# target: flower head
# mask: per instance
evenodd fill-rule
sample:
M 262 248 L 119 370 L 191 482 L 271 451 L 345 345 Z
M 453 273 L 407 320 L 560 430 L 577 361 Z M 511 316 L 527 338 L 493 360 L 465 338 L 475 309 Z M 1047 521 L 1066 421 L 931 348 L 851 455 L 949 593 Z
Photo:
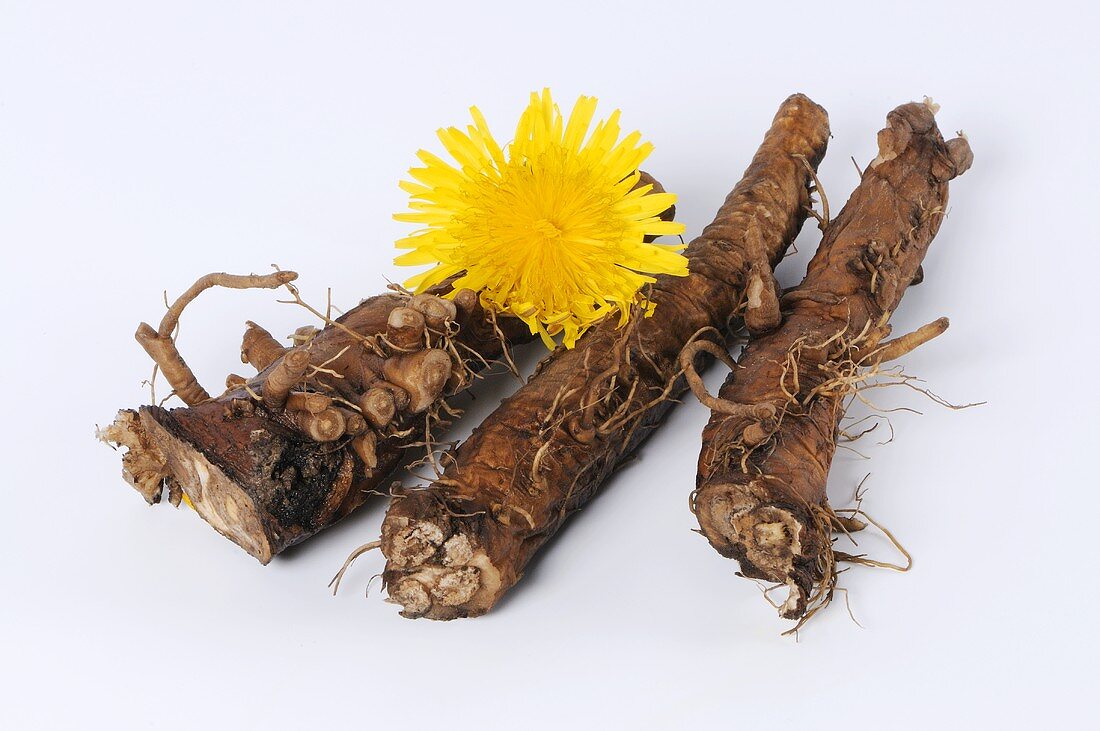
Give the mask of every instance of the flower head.
M 494 139 L 480 111 L 471 107 L 473 122 L 464 132 L 452 126 L 437 133 L 454 164 L 422 150 L 417 154 L 424 166 L 409 170 L 414 182 L 402 181 L 401 188 L 410 194 L 410 211 L 394 218 L 425 227 L 396 243 L 398 248 L 412 250 L 396 258 L 396 263 L 407 265 L 434 264 L 433 268 L 410 279 L 405 285 L 417 292 L 459 274 L 453 287 L 475 289 L 485 307 L 519 317 L 551 347 L 558 333 L 569 348 L 586 329 L 616 309 L 623 324 L 635 305 L 646 314 L 653 309 L 641 290 L 656 274 L 687 275 L 687 261 L 679 252 L 683 246 L 646 243 L 644 236 L 682 233 L 683 225 L 662 221 L 658 216 L 675 202 L 674 194 L 653 192 L 650 185 L 638 186 L 640 165 L 653 148 L 637 131 L 620 138 L 619 110 L 590 129 L 598 100 L 580 96 L 567 120 L 553 102 L 548 89 L 535 95 L 520 118 L 513 141 L 503 149 Z

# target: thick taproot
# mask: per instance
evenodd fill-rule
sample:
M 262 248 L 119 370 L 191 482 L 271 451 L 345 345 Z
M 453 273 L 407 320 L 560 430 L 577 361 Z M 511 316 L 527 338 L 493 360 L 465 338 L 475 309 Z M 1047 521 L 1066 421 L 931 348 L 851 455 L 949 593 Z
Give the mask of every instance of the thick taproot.
M 832 578 L 831 527 L 836 522 L 826 510 L 826 484 L 846 401 L 853 391 L 836 377 L 869 362 L 866 357 L 887 332 L 886 321 L 915 277 L 945 214 L 949 181 L 969 168 L 973 158 L 967 141 L 961 137 L 945 142 L 937 128 L 931 103 L 909 103 L 888 114 L 888 126 L 879 133 L 879 152 L 841 212 L 828 224 L 821 243 L 800 286 L 786 295 L 782 325 L 771 333 L 752 338 L 719 393 L 719 399 L 776 414 L 771 418 L 714 412 L 704 430 L 693 507 L 705 538 L 723 555 L 738 560 L 744 575 L 789 586 L 790 593 L 780 612 L 789 619 L 804 615 L 816 583 Z

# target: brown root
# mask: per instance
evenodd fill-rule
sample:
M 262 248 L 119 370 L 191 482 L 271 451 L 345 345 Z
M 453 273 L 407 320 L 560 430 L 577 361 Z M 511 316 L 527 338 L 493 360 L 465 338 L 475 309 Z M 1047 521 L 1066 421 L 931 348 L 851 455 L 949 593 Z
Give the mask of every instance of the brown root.
M 276 288 L 287 284 L 298 277 L 295 272 L 283 271 L 268 275 L 233 275 L 222 273 L 211 273 L 199 279 L 169 307 L 157 330 L 142 322 L 134 336 L 157 365 L 177 395 L 188 405 L 195 405 L 211 399 L 209 393 L 199 385 L 193 373 L 178 351 L 173 336 L 184 308 L 202 292 L 215 286 L 237 289 L 260 288 Z
M 466 289 L 454 293 L 446 282 L 419 296 L 395 286 L 338 316 L 330 298 L 320 309 L 303 300 L 290 272 L 277 272 L 261 282 L 283 283 L 291 296 L 285 302 L 303 308 L 324 322 L 325 328 L 301 327 L 292 338 L 295 346 L 287 351 L 252 325 L 244 357 L 264 367 L 253 379 L 230 378 L 225 393 L 210 400 L 197 384 L 185 383 L 186 363 L 172 373 L 173 383 L 195 405 L 171 410 L 148 405 L 105 434 L 129 449 L 122 457 L 128 477 L 149 501 L 160 500 L 165 487 L 170 502 L 191 501 L 199 515 L 262 562 L 341 519 L 377 492 L 384 479 L 422 447 L 429 462 L 442 469 L 433 451 L 440 447 L 431 430 L 460 412 L 443 400 L 472 383 L 478 371 L 502 359 L 511 365 L 510 347 L 533 339 L 525 324 L 514 318 L 499 318 L 481 306 L 478 295 Z M 173 318 L 200 288 L 223 281 L 231 285 L 255 284 L 258 280 L 221 280 L 206 278 L 172 309 Z M 151 349 L 171 355 L 175 344 L 153 332 Z M 455 597 L 457 578 L 450 578 L 440 596 Z M 403 338 L 411 320 L 414 337 Z
M 258 371 L 262 371 L 286 353 L 287 349 L 278 342 L 269 332 L 252 321 L 247 321 L 247 328 L 242 340 L 241 351 L 241 359 L 243 363 L 248 363 Z
M 828 561 L 823 553 L 829 549 L 829 540 L 823 541 L 811 514 L 805 508 L 772 499 L 773 491 L 756 481 L 732 481 L 720 483 L 708 483 L 695 493 L 694 510 L 704 534 L 720 554 L 738 561 L 745 576 L 788 586 L 788 597 L 779 609 L 784 618 L 798 618 L 804 613 L 815 583 L 823 574 Z
M 713 411 L 729 415 L 744 416 L 761 419 L 773 417 L 775 409 L 771 404 L 743 404 L 716 397 L 710 394 L 694 366 L 695 359 L 700 352 L 708 353 L 727 365 L 733 372 L 738 366 L 726 349 L 709 340 L 695 340 L 684 347 L 679 354 L 679 364 L 689 387 L 698 400 Z
M 286 399 L 285 408 L 290 411 L 303 411 L 312 414 L 317 414 L 322 412 L 334 405 L 332 397 L 321 393 L 313 392 L 291 392 Z
M 296 412 L 294 416 L 298 427 L 313 440 L 317 442 L 332 442 L 343 436 L 347 425 L 346 418 L 341 410 L 330 407 L 316 413 L 305 411 Z
M 425 329 L 425 318 L 420 312 L 409 307 L 396 308 L 390 313 L 387 323 L 386 339 L 396 349 L 408 352 L 418 350 L 423 346 Z
M 371 431 L 367 431 L 352 440 L 351 445 L 360 460 L 368 470 L 373 470 L 378 466 L 377 447 L 377 437 L 375 432 Z
M 150 505 L 160 501 L 164 480 L 170 474 L 166 457 L 148 437 L 141 424 L 137 413 L 128 409 L 119 412 L 114 422 L 106 428 L 97 430 L 97 438 L 106 443 L 126 447 L 127 451 L 122 458 L 124 479 L 140 493 Z
M 295 347 L 298 347 L 309 344 L 321 331 L 316 327 L 311 325 L 307 325 L 296 328 L 290 339 Z
M 448 324 L 454 321 L 457 316 L 457 308 L 454 302 L 432 295 L 416 295 L 411 300 L 409 305 L 413 310 L 421 313 L 428 327 L 438 331 L 444 330 Z
M 690 274 L 686 277 L 658 276 L 651 288 L 652 313 L 620 328 L 613 317 L 588 330 L 571 349 L 559 349 L 542 362 L 528 382 L 494 411 L 454 453 L 442 474 L 428 488 L 406 492 L 393 500 L 382 527 L 382 550 L 388 561 L 383 577 L 390 599 L 402 606 L 402 616 L 443 620 L 480 615 L 490 610 L 521 577 L 529 560 L 569 517 L 596 496 L 607 479 L 661 423 L 691 380 L 699 382 L 691 358 L 711 346 L 715 356 L 728 361 L 728 353 L 713 343 L 688 352 L 686 369 L 680 367 L 681 350 L 703 332 L 724 339 L 740 316 L 752 265 L 773 266 L 789 248 L 807 215 L 809 175 L 793 154 L 804 154 L 815 166 L 822 157 L 829 137 L 826 112 L 801 94 L 786 99 L 741 181 L 727 197 L 713 221 L 686 249 Z M 753 414 L 767 405 L 745 407 Z
M 380 387 L 373 387 L 366 391 L 359 400 L 359 407 L 371 426 L 377 429 L 381 429 L 391 423 L 396 413 L 397 407 L 392 390 Z
M 947 317 L 942 317 L 923 326 L 917 330 L 882 344 L 867 357 L 877 363 L 883 363 L 898 359 L 945 332 L 949 326 L 949 321 Z
M 758 334 L 770 331 L 777 327 L 781 321 L 781 316 L 777 286 L 770 269 L 764 270 L 763 267 L 755 266 L 751 272 L 746 290 L 746 305 L 743 318 L 746 328 L 750 333 Z
M 450 357 L 445 351 L 436 349 L 427 349 L 408 355 L 397 356 L 387 360 L 383 366 L 383 374 L 387 381 L 401 388 L 409 397 L 408 410 L 412 413 L 422 413 L 439 398 L 452 371 L 452 362 Z
M 693 506 L 703 535 L 723 555 L 739 561 L 743 575 L 787 586 L 790 594 L 780 608 L 783 617 L 800 620 L 794 631 L 830 602 L 837 588 L 838 561 L 903 570 L 901 566 L 836 551 L 831 543 L 835 529 L 849 534 L 875 523 L 858 507 L 841 516 L 829 506 L 825 488 L 847 406 L 856 398 L 871 405 L 862 392 L 889 383 L 914 387 L 900 367 L 887 371 L 881 364 L 902 356 L 945 331 L 949 323 L 943 317 L 909 334 L 884 342 L 890 331 L 888 320 L 912 281 L 939 227 L 947 198 L 947 181 L 967 168 L 971 160 L 965 141 L 945 143 L 935 124 L 931 102 L 901 105 L 888 115 L 888 127 L 879 134 L 879 155 L 863 173 L 860 183 L 839 215 L 829 225 L 800 287 L 784 296 L 785 320 L 777 330 L 751 339 L 743 351 L 736 374 L 730 374 L 715 400 L 737 404 L 770 402 L 778 406 L 771 422 L 754 421 L 746 414 L 714 409 L 704 434 Z M 891 535 L 883 530 L 903 555 L 909 556 Z
M 455 304 L 461 324 L 467 321 L 470 316 L 480 307 L 480 303 L 478 294 L 469 288 L 464 288 L 457 291 L 451 300 Z
M 252 289 L 256 288 L 273 289 L 283 286 L 297 279 L 297 273 L 290 271 L 278 271 L 268 275 L 232 275 L 224 273 L 214 273 L 206 275 L 198 280 L 172 304 L 160 323 L 158 334 L 163 337 L 170 336 L 175 330 L 180 316 L 186 306 L 205 290 L 214 287 L 220 287 L 234 289 Z
M 829 205 L 827 197 L 814 168 L 803 155 L 795 155 L 806 167 L 808 173 L 813 181 L 814 189 L 821 197 L 822 209 L 822 213 L 818 214 L 811 209 L 810 212 L 818 221 L 820 230 L 824 231 L 830 223 L 830 218 Z
M 210 395 L 198 382 L 193 372 L 181 356 L 171 336 L 161 336 L 146 323 L 141 322 L 134 337 L 150 357 L 157 365 L 177 396 L 188 405 L 194 405 L 210 400 Z
M 358 436 L 364 434 L 368 429 L 368 423 L 361 413 L 352 409 L 337 407 L 339 412 L 344 416 L 345 422 L 345 434 L 351 436 Z
M 263 381 L 262 388 L 263 402 L 269 409 L 281 409 L 285 404 L 291 390 L 302 381 L 310 364 L 310 353 L 304 349 L 295 349 L 282 358 L 267 374 Z

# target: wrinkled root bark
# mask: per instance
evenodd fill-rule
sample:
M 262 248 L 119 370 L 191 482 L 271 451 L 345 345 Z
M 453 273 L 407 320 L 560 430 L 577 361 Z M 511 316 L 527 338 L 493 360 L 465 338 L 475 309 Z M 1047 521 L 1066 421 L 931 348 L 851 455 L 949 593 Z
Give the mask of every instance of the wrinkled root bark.
M 771 271 L 797 235 L 810 207 L 809 172 L 803 158 L 815 166 L 823 158 L 829 133 L 826 111 L 804 96 L 795 94 L 783 103 L 756 156 L 712 223 L 688 246 L 689 277 L 659 277 L 650 296 L 656 306 L 651 317 L 633 317 L 625 328 L 608 321 L 587 332 L 572 350 L 559 350 L 543 361 L 528 383 L 504 403 L 460 446 L 441 478 L 427 488 L 395 497 L 382 527 L 382 548 L 388 562 L 383 577 L 391 600 L 401 605 L 403 616 L 447 619 L 484 614 L 520 579 L 529 560 L 571 514 L 593 497 L 612 472 L 660 423 L 677 396 L 686 388 L 676 359 L 686 343 L 703 335 L 719 342 L 738 318 L 750 319 L 772 306 L 777 292 Z
M 823 239 L 801 285 L 784 297 L 783 322 L 775 332 L 751 339 L 715 400 L 739 408 L 715 410 L 704 432 L 693 507 L 704 536 L 723 555 L 739 561 L 743 575 L 786 586 L 789 591 L 779 613 L 788 619 L 804 618 L 828 602 L 835 586 L 837 560 L 845 557 L 832 549 L 833 531 L 857 529 L 861 524 L 837 516 L 826 500 L 826 482 L 846 405 L 884 361 L 896 358 L 941 333 L 948 325 L 943 318 L 909 335 L 887 342 L 887 321 L 915 276 L 944 215 L 949 181 L 969 168 L 973 157 L 965 137 L 944 141 L 934 121 L 935 107 L 928 101 L 903 105 L 889 114 L 887 127 L 879 133 L 879 152 L 841 213 L 826 225 Z

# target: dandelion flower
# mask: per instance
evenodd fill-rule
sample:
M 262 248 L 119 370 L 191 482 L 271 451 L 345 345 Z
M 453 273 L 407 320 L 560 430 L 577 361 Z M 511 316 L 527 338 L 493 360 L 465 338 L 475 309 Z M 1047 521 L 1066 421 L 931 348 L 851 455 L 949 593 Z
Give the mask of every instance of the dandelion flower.
M 616 310 L 623 325 L 633 310 L 647 314 L 653 310 L 641 289 L 658 274 L 687 275 L 687 260 L 679 252 L 684 246 L 647 243 L 644 237 L 682 233 L 683 225 L 660 220 L 659 215 L 675 202 L 674 194 L 652 192 L 652 186 L 638 186 L 640 165 L 653 149 L 636 131 L 620 138 L 619 110 L 592 126 L 597 99 L 581 96 L 566 120 L 546 89 L 541 95 L 533 93 L 520 119 L 512 143 L 502 148 L 494 139 L 477 107 L 470 109 L 473 122 L 464 132 L 452 126 L 437 133 L 453 164 L 422 149 L 417 155 L 424 166 L 410 169 L 411 180 L 400 184 L 410 196 L 410 212 L 395 215 L 396 220 L 422 225 L 421 229 L 397 242 L 397 248 L 411 250 L 394 260 L 400 265 L 435 265 L 405 283 L 417 292 L 458 275 L 453 287 L 477 290 L 485 307 L 521 318 L 551 348 L 558 334 L 569 348 L 586 329 Z

